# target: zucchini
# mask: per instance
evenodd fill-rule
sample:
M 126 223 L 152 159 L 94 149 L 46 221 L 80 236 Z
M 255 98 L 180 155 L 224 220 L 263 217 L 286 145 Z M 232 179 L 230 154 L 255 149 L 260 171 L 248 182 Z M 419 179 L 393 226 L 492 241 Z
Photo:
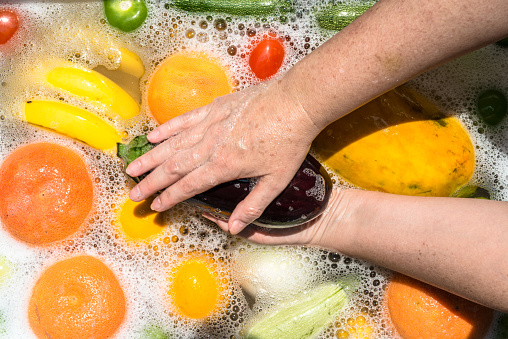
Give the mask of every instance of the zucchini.
M 332 5 L 323 9 L 316 14 L 317 23 L 319 27 L 329 30 L 340 31 L 365 12 L 376 3 L 374 2 L 363 2 L 359 4 L 348 4 L 340 3 Z
M 324 211 L 329 201 L 333 185 L 328 174 L 318 161 L 308 154 L 303 163 L 288 186 L 265 210 L 261 217 L 253 223 L 257 225 L 267 227 L 275 227 L 279 228 L 296 226 L 314 219 Z M 238 203 L 246 197 L 255 184 L 255 179 L 238 179 L 219 185 L 185 201 L 189 204 L 195 206 L 222 219 L 228 218 Z M 124 162 L 126 166 L 136 158 L 153 149 L 156 145 L 150 143 L 145 135 L 135 137 L 129 144 L 118 144 L 117 154 Z M 147 175 L 146 173 L 139 177 L 132 178 L 135 182 L 139 182 Z
M 213 12 L 224 13 L 243 16 L 254 15 L 265 15 L 274 13 L 279 7 L 283 7 L 285 11 L 289 11 L 289 7 L 291 7 L 291 1 L 273 0 L 174 0 L 171 5 L 172 7 L 189 12 Z
M 299 294 L 296 299 L 276 306 L 276 308 L 254 324 L 247 332 L 246 339 L 303 339 L 311 338 L 321 332 L 325 326 L 334 320 L 339 312 L 346 307 L 350 294 L 356 290 L 359 284 L 357 278 L 350 276 L 337 283 L 328 282 L 318 287 L 306 294 Z
M 460 198 L 468 198 L 483 199 L 490 200 L 490 193 L 487 189 L 480 187 L 472 185 L 466 185 L 455 192 L 453 196 Z

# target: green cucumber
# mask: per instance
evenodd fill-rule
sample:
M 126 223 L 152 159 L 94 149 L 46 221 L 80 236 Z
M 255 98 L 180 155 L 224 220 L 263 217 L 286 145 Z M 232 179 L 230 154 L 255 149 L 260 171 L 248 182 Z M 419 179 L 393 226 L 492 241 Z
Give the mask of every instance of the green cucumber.
M 283 7 L 284 11 L 288 11 L 287 7 L 291 7 L 291 1 L 273 0 L 174 0 L 171 4 L 172 7 L 191 12 L 214 12 L 245 16 L 250 15 L 265 15 L 274 13 L 279 7 Z
M 325 8 L 320 11 L 316 14 L 317 23 L 321 28 L 329 30 L 340 31 L 365 12 L 376 3 L 375 2 L 368 2 L 363 2 L 359 4 L 351 4 L 339 3 Z

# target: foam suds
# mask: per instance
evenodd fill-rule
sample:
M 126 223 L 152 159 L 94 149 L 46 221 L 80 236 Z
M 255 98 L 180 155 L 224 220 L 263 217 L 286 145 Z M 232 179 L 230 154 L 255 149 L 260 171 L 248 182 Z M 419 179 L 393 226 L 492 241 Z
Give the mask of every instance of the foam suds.
M 113 270 L 124 288 L 128 303 L 127 317 L 116 338 L 143 338 L 150 329 L 185 338 L 220 338 L 239 337 L 242 330 L 258 313 L 323 282 L 337 280 L 352 273 L 360 277 L 361 285 L 346 309 L 319 337 L 334 338 L 339 330 L 361 325 L 350 321 L 362 316 L 377 338 L 393 338 L 396 334 L 384 314 L 383 299 L 391 272 L 365 262 L 319 249 L 300 247 L 276 247 L 269 250 L 277 272 L 270 283 L 252 257 L 261 247 L 226 234 L 190 207 L 180 205 L 163 214 L 165 228 L 162 234 L 148 241 L 132 241 L 120 230 L 118 213 L 134 183 L 123 173 L 123 164 L 112 154 L 96 150 L 82 143 L 21 121 L 24 101 L 38 99 L 62 101 L 90 110 L 118 129 L 126 142 L 140 134 L 145 134 L 157 125 L 148 112 L 146 96 L 148 81 L 156 68 L 167 56 L 182 50 L 202 51 L 221 61 L 228 71 L 237 90 L 259 83 L 249 68 L 247 54 L 262 37 L 274 33 L 283 38 L 287 53 L 280 74 L 329 38 L 331 34 L 316 27 L 314 12 L 328 1 L 297 2 L 294 12 L 282 13 L 264 18 L 231 16 L 224 14 L 204 14 L 176 11 L 164 2 L 149 1 L 149 16 L 146 23 L 134 33 L 124 34 L 110 27 L 105 20 L 102 2 L 15 2 L 3 5 L 14 9 L 20 14 L 21 28 L 13 40 L 0 48 L 0 162 L 21 145 L 41 141 L 58 143 L 79 153 L 86 162 L 95 186 L 95 204 L 92 212 L 78 233 L 60 242 L 42 248 L 30 247 L 14 239 L 0 226 L 0 259 L 10 264 L 11 274 L 0 282 L 0 338 L 34 338 L 26 316 L 32 288 L 43 270 L 56 261 L 80 254 L 89 254 L 101 259 Z M 508 49 L 492 45 L 420 76 L 408 84 L 461 120 L 469 132 L 476 147 L 476 170 L 472 181 L 490 191 L 493 199 L 508 200 L 508 118 L 494 127 L 484 125 L 474 112 L 475 100 L 480 90 L 492 88 L 508 93 L 508 81 L 500 70 L 507 68 Z M 109 118 L 104 107 L 86 102 L 44 84 L 36 70 L 45 65 L 51 67 L 63 59 L 91 69 L 102 65 L 110 70 L 118 67 L 120 46 L 133 51 L 143 60 L 146 71 L 140 82 L 141 98 L 141 114 L 127 121 Z M 222 283 L 222 308 L 204 320 L 183 319 L 172 305 L 167 292 L 173 268 L 194 253 L 204 254 L 213 261 Z M 353 187 L 334 174 L 333 182 L 336 187 Z M 320 197 L 324 192 L 316 190 L 306 194 Z

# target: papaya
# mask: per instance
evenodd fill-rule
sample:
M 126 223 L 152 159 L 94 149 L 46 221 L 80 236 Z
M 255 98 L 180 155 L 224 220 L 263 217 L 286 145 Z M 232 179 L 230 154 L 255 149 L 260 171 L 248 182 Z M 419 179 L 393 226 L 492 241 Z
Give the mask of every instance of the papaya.
M 317 158 L 346 181 L 363 189 L 379 191 L 396 194 L 422 196 L 449 196 L 468 182 L 472 177 L 475 165 L 474 148 L 469 134 L 455 117 L 446 115 L 435 105 L 414 90 L 402 86 L 386 93 L 327 126 L 314 140 L 312 148 Z

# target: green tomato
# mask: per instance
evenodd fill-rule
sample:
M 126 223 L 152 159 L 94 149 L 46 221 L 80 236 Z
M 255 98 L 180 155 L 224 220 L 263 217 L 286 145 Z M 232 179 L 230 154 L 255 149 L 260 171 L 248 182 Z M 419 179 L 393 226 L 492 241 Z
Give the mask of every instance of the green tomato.
M 141 26 L 147 17 L 147 7 L 144 0 L 104 0 L 104 4 L 105 14 L 109 24 L 125 32 L 129 32 L 134 30 Z
M 485 91 L 480 94 L 477 100 L 477 105 L 478 111 L 484 122 L 490 125 L 495 125 L 499 123 L 507 114 L 507 100 L 505 95 L 501 92 L 497 90 L 490 89 Z

